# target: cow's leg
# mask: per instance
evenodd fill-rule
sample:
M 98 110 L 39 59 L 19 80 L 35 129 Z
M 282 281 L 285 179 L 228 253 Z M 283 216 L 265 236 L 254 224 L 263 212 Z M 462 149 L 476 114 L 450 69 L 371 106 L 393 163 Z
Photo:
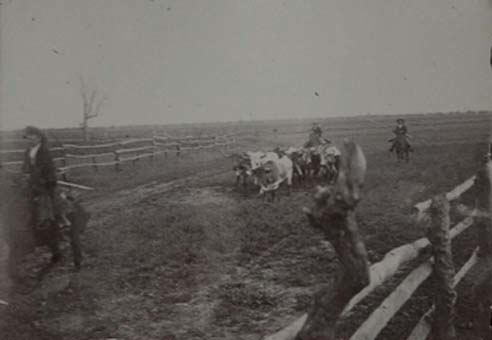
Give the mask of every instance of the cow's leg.
M 288 174 L 287 181 L 287 195 L 289 195 L 290 196 L 292 188 L 292 174 L 290 174 L 289 176 Z

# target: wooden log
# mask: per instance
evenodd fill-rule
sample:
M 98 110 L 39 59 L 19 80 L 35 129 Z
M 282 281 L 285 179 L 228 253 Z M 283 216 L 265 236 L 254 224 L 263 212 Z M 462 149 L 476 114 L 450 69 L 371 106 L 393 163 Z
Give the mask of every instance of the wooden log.
M 95 156 L 93 156 L 92 159 L 93 167 L 95 172 L 99 171 L 98 170 L 98 169 Z
M 431 329 L 431 325 L 432 315 L 434 312 L 435 306 L 433 305 L 421 318 L 417 324 L 412 331 L 407 340 L 422 340 L 427 338 L 429 334 Z M 453 287 L 456 287 L 462 279 L 468 272 L 477 262 L 478 256 L 477 257 L 479 248 L 477 247 L 467 261 L 461 268 L 454 278 Z
M 431 242 L 426 238 L 422 238 L 413 242 L 396 248 L 388 252 L 380 262 L 371 265 L 370 270 L 370 284 L 364 288 L 361 292 L 354 296 L 343 311 L 343 316 L 347 316 L 350 310 L 359 302 L 396 273 L 402 265 L 416 258 Z M 469 216 L 454 226 L 450 233 L 451 240 L 452 239 L 457 236 L 473 224 L 473 216 Z
M 405 279 L 383 302 L 360 327 L 349 340 L 374 339 L 396 313 L 411 296 L 421 283 L 427 279 L 434 268 L 437 287 L 436 286 L 437 297 L 436 301 L 439 308 L 439 316 L 436 320 L 434 326 L 434 332 L 438 339 L 446 340 L 455 338 L 455 332 L 453 324 L 453 308 L 456 295 L 453 289 L 453 281 L 454 269 L 451 254 L 451 236 L 449 230 L 449 203 L 444 195 L 434 198 L 431 206 L 432 220 L 432 224 L 429 230 L 430 232 L 428 236 L 434 247 L 434 256 L 428 261 L 421 265 L 410 273 Z
M 428 237 L 431 242 L 435 261 L 433 270 L 434 292 L 435 290 L 434 298 L 436 309 L 434 316 L 431 332 L 434 338 L 442 340 L 452 340 L 456 339 L 456 332 L 454 326 L 455 313 L 454 312 L 454 306 L 457 296 L 453 286 L 455 271 L 452 257 L 450 231 L 449 233 L 450 219 L 449 215 L 450 207 L 449 202 L 446 196 L 444 194 L 434 197 L 430 208 L 432 225 L 428 230 Z
M 6 154 L 4 155 L 14 154 L 18 154 L 22 155 L 24 154 L 26 150 L 22 149 L 11 149 L 7 150 L 0 150 L 0 155 Z
M 479 210 L 485 212 L 489 211 L 488 217 L 485 213 L 479 220 L 479 243 L 481 255 L 488 257 L 492 257 L 492 221 L 490 217 L 492 213 L 492 161 L 488 161 L 482 165 L 477 174 L 476 184 L 477 188 L 476 203 Z
M 10 161 L 6 162 L 2 162 L 2 165 L 22 165 L 23 163 L 23 161 Z
M 143 146 L 145 147 L 140 147 L 124 149 L 119 149 L 115 151 L 115 152 L 119 154 L 132 153 L 140 152 L 145 151 L 154 150 L 155 148 L 155 146 Z
M 136 161 L 143 158 L 152 157 L 153 155 L 153 153 L 144 153 L 146 154 L 137 155 L 133 157 L 130 157 L 120 158 L 120 162 L 132 161 Z
M 296 336 L 297 340 L 319 339 L 336 340 L 336 323 L 345 306 L 353 296 L 369 283 L 369 269 L 366 249 L 358 229 L 355 214 L 355 208 L 360 199 L 360 189 L 363 185 L 366 169 L 366 159 L 360 147 L 352 142 L 345 142 L 341 160 L 340 173 L 334 188 L 319 188 L 314 198 L 315 202 L 314 211 L 305 210 L 311 226 L 322 231 L 335 250 L 341 263 L 338 275 L 334 275 L 327 284 L 315 297 L 313 306 L 299 332 Z
M 114 152 L 114 157 L 115 167 L 115 171 L 120 171 L 120 161 L 119 154 L 116 152 Z
M 473 186 L 476 176 L 473 176 L 468 179 L 462 183 L 457 186 L 452 190 L 446 194 L 446 198 L 449 202 L 458 198 L 465 192 Z M 432 200 L 431 199 L 418 203 L 414 205 L 414 209 L 417 214 L 418 220 L 421 220 L 425 213 L 430 207 Z
M 114 152 L 103 152 L 105 153 L 90 154 L 84 155 L 66 154 L 65 156 L 66 158 L 81 159 L 89 159 L 93 157 L 101 157 L 114 155 Z
M 56 182 L 61 185 L 70 187 L 85 190 L 93 190 L 95 189 L 87 186 L 86 186 L 78 184 L 59 180 L 59 181 Z
M 484 339 L 492 339 L 492 333 L 491 325 L 492 319 L 492 312 L 491 308 L 492 304 L 492 221 L 491 217 L 492 211 L 492 162 L 487 154 L 487 160 L 481 167 L 477 175 L 477 207 L 483 211 L 489 211 L 482 217 L 478 218 L 479 254 L 479 263 L 477 264 L 481 270 L 481 275 L 477 278 L 473 288 L 473 300 L 476 307 L 474 312 L 475 318 L 474 323 L 478 335 Z
M 370 283 L 351 299 L 342 312 L 342 317 L 346 317 L 353 308 L 357 304 L 388 279 L 392 277 L 402 265 L 416 258 L 430 243 L 427 238 L 421 238 L 411 243 L 396 248 L 388 252 L 380 262 L 373 264 L 370 268 Z M 294 339 L 296 335 L 302 327 L 307 317 L 307 314 L 303 314 L 286 327 L 275 333 L 269 336 L 265 337 L 265 340 L 290 340 Z M 450 233 L 450 237 L 454 238 L 467 229 L 473 224 L 473 217 L 471 216 L 457 223 Z
M 63 148 L 68 149 L 91 149 L 104 148 L 108 148 L 118 146 L 122 144 L 119 142 L 113 142 L 111 143 L 102 144 L 92 145 L 83 145 L 67 144 L 63 144 Z
M 307 319 L 308 314 L 306 313 L 281 330 L 271 335 L 265 337 L 264 340 L 294 340 L 296 336 L 302 328 L 305 323 Z
M 61 167 L 57 169 L 61 171 L 64 172 L 74 169 L 88 167 L 93 167 L 94 165 L 94 163 L 90 162 L 92 163 L 85 163 L 69 165 L 65 167 Z M 115 161 L 111 161 L 107 162 L 99 162 L 95 164 L 99 167 L 104 166 L 113 166 L 117 164 L 119 162 Z
M 123 145 L 125 145 L 135 143 L 141 143 L 145 142 L 148 143 L 152 143 L 154 139 L 152 138 L 133 138 L 135 139 L 130 139 L 122 141 L 118 144 Z
M 157 148 L 157 146 L 155 144 L 155 139 L 152 139 L 152 147 L 153 145 L 152 153 L 152 157 L 150 159 L 151 162 L 153 163 L 155 159 Z
M 432 258 L 422 264 L 411 272 L 402 282 L 381 304 L 362 324 L 352 336 L 350 340 L 363 340 L 375 339 L 379 333 L 387 324 L 395 314 L 411 296 L 416 289 L 429 277 L 432 272 Z

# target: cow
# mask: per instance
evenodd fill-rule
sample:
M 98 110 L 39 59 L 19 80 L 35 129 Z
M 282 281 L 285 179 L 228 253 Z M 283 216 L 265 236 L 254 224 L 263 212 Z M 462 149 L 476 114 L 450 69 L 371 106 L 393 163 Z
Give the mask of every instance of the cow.
M 318 149 L 318 147 L 310 147 L 302 149 L 302 158 L 305 165 L 306 173 L 306 177 L 314 178 L 317 177 L 320 172 L 322 159 Z
M 243 189 L 245 190 L 247 186 L 248 179 L 251 175 L 251 162 L 246 152 L 241 154 L 235 155 L 236 159 L 233 166 L 233 170 L 236 176 L 236 186 L 242 185 Z
M 318 151 L 320 155 L 320 168 L 322 177 L 330 183 L 336 181 L 337 176 L 339 171 L 340 162 L 340 158 L 341 154 L 338 148 L 330 143 L 326 143 L 319 146 Z
M 236 159 L 233 167 L 236 177 L 236 186 L 242 185 L 243 189 L 246 190 L 248 179 L 252 178 L 253 184 L 258 185 L 258 177 L 253 175 L 255 170 L 261 167 L 266 162 L 279 159 L 278 154 L 274 152 L 248 151 L 240 154 L 233 155 Z
M 280 158 L 274 159 L 270 159 L 265 162 L 259 167 L 253 170 L 260 186 L 260 190 L 259 195 L 265 199 L 267 191 L 271 193 L 271 201 L 274 202 L 276 191 L 283 182 L 287 182 L 288 194 L 290 194 L 292 183 L 293 167 L 293 163 L 290 158 L 285 155 Z
M 246 152 L 249 158 L 251 166 L 251 170 L 253 171 L 259 168 L 264 164 L 270 161 L 276 161 L 280 159 L 280 158 L 277 152 L 269 151 L 271 152 L 264 152 L 258 151 L 260 152 Z
M 341 154 L 338 148 L 330 143 L 329 141 L 324 141 L 326 142 L 318 146 L 304 149 L 304 159 L 307 165 L 307 169 L 308 175 L 313 178 L 320 176 L 329 183 L 335 181 L 338 173 L 340 161 L 340 156 Z
M 308 161 L 306 155 L 306 150 L 301 147 L 290 147 L 284 152 L 291 160 L 293 164 L 293 177 L 297 178 L 299 183 L 303 183 L 306 179 L 309 172 L 309 166 Z

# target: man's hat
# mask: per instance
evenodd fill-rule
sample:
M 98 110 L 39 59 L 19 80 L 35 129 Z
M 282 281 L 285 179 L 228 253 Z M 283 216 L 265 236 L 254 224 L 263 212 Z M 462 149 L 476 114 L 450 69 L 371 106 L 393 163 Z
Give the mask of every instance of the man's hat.
M 399 118 L 395 121 L 398 123 L 404 123 L 404 119 Z
M 33 135 L 38 136 L 43 138 L 44 134 L 39 128 L 32 126 L 27 126 L 24 130 L 24 139 L 26 136 Z

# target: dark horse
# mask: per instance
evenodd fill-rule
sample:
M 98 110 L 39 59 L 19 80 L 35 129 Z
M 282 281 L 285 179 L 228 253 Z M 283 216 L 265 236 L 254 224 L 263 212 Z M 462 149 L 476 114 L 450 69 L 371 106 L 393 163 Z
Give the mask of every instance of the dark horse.
M 31 218 L 30 214 L 31 210 L 28 198 L 28 188 L 19 181 L 11 182 L 2 181 L 1 188 L 5 198 L 1 205 L 1 224 L 3 228 L 3 234 L 9 248 L 8 266 L 9 272 L 11 277 L 17 277 L 20 260 L 26 255 L 34 251 L 37 246 L 47 246 L 52 254 L 52 263 L 59 261 L 61 257 L 60 244 L 65 234 L 69 237 L 72 250 L 74 264 L 77 270 L 79 269 L 82 261 L 82 255 L 80 237 L 85 228 L 91 215 L 77 202 L 71 196 L 63 195 L 59 198 L 70 208 L 65 209 L 67 219 L 70 225 L 60 226 L 59 223 L 53 220 L 44 220 L 38 228 L 30 225 Z
M 393 148 L 395 151 L 397 158 L 398 162 L 403 161 L 409 162 L 409 154 L 411 150 L 411 148 L 406 136 L 404 135 L 397 135 L 394 140 L 393 143 Z

